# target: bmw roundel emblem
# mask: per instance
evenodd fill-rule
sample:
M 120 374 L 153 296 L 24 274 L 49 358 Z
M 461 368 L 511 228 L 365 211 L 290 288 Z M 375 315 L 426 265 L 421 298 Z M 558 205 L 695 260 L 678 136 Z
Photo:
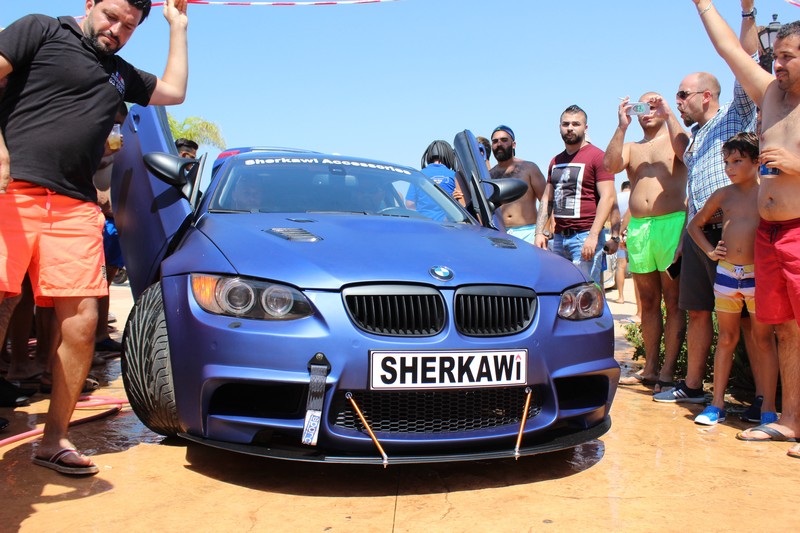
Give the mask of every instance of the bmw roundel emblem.
M 445 266 L 435 266 L 430 268 L 429 272 L 431 276 L 439 280 L 444 281 L 451 281 L 454 277 L 454 272 Z

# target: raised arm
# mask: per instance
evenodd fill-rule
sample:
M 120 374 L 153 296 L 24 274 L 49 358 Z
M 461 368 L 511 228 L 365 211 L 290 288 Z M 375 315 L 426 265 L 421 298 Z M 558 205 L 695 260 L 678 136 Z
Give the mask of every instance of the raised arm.
M 618 125 L 606 149 L 603 161 L 603 165 L 606 171 L 616 174 L 625 169 L 628 165 L 628 147 L 624 142 L 626 132 L 631 122 L 631 116 L 626 113 L 630 108 L 629 97 L 625 97 L 620 104 L 618 108 Z
M 725 60 L 748 95 L 758 106 L 762 105 L 765 92 L 774 77 L 762 69 L 751 57 L 757 47 L 757 43 L 753 43 L 752 34 L 756 30 L 748 31 L 749 24 L 755 25 L 751 18 L 743 19 L 741 41 L 736 36 L 716 9 L 710 0 L 692 0 L 696 6 L 702 22 L 715 48 L 721 57 Z M 743 46 L 746 46 L 752 50 L 749 54 Z M 747 3 L 743 0 L 742 5 Z
M 164 4 L 163 14 L 170 27 L 169 51 L 166 66 L 162 77 L 158 79 L 156 86 L 149 103 L 153 105 L 173 105 L 182 103 L 185 99 L 188 79 L 188 53 L 187 30 L 188 25 L 187 8 L 187 0 L 167 0 Z
M 675 115 L 664 99 L 660 97 L 654 97 L 650 99 L 650 103 L 655 106 L 655 115 L 665 119 L 667 126 L 671 144 L 677 157 L 683 162 L 683 157 L 690 140 L 689 136 L 683 128 Z

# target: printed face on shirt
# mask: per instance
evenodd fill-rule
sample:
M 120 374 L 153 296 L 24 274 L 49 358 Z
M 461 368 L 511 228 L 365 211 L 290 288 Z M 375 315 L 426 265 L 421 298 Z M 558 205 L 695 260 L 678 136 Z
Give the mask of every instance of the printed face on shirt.
M 143 13 L 125 0 L 103 0 L 99 2 L 95 0 L 87 0 L 86 7 L 86 17 L 83 23 L 83 30 L 86 37 L 96 51 L 103 55 L 112 55 L 119 51 L 128 41 L 139 24 Z
M 494 133 L 491 140 L 492 146 L 492 152 L 498 162 L 501 162 L 509 160 L 514 157 L 515 143 L 507 132 L 501 130 Z
M 574 113 L 566 113 L 562 114 L 560 124 L 560 130 L 561 136 L 566 145 L 573 145 L 580 144 L 584 141 L 587 127 L 586 122 L 586 117 L 583 113 L 578 112 Z

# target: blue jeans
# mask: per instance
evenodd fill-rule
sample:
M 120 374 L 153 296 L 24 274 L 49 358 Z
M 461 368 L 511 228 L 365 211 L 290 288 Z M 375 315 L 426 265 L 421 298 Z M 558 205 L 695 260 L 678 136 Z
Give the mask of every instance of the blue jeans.
M 578 267 L 587 278 L 595 282 L 598 286 L 602 287 L 602 273 L 604 269 L 604 253 L 603 249 L 606 240 L 605 235 L 605 230 L 602 230 L 599 235 L 594 255 L 591 260 L 583 260 L 581 256 L 581 251 L 585 241 L 589 235 L 588 231 L 575 234 L 569 237 L 556 233 L 553 240 L 553 252 L 569 260 Z

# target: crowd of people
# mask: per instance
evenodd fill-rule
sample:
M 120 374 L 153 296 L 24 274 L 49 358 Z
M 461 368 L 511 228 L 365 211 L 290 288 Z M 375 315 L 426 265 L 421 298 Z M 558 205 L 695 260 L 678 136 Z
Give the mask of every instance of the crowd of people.
M 601 285 L 607 254 L 617 254 L 623 269 L 619 299 L 627 265 L 636 285 L 645 351 L 644 369 L 621 380 L 620 385 L 653 385 L 653 401 L 664 403 L 706 403 L 702 381 L 713 338 L 712 313 L 716 312 L 719 325 L 712 401 L 694 421 L 709 426 L 726 420 L 724 396 L 733 352 L 741 330 L 753 368 L 757 399 L 743 417 L 760 424 L 736 435 L 741 441 L 793 441 L 800 436 L 800 260 L 796 237 L 800 232 L 800 165 L 795 118 L 800 101 L 800 21 L 783 26 L 775 44 L 774 75 L 759 66 L 754 0 L 741 0 L 742 22 L 738 38 L 708 0 L 692 0 L 714 46 L 736 75 L 733 102 L 720 103 L 722 89 L 713 74 L 691 73 L 678 84 L 675 113 L 662 95 L 648 91 L 636 103 L 624 98 L 617 109 L 618 125 L 605 151 L 588 141 L 588 112 L 575 104 L 563 110 L 558 124 L 565 149 L 550 160 L 545 175 L 535 163 L 517 158 L 514 129 L 500 124 L 488 138 L 478 138 L 492 179 L 515 177 L 529 185 L 526 195 L 500 209 L 507 233 L 569 259 L 590 279 Z M 113 246 L 114 229 L 106 175 L 118 145 L 110 142 L 109 131 L 124 119 L 125 103 L 176 105 L 185 99 L 188 75 L 186 0 L 167 0 L 162 11 L 171 31 L 166 68 L 160 78 L 132 66 L 116 55 L 150 13 L 150 0 L 92 0 L 81 23 L 70 17 L 26 16 L 0 32 L 0 77 L 7 85 L 0 99 L 0 300 L 0 332 L 30 331 L 30 322 L 9 326 L 15 303 L 22 319 L 30 320 L 32 305 L 48 310 L 36 315 L 42 353 L 19 360 L 31 367 L 10 369 L 11 374 L 48 373 L 52 391 L 43 437 L 36 450 L 33 463 L 70 475 L 95 474 L 99 469 L 70 442 L 66 429 L 80 393 L 92 384 L 88 373 L 97 347 L 120 348 L 107 336 L 108 272 L 121 264 Z M 451 146 L 435 140 L 422 155 L 422 172 L 462 202 Z M 0 379 L 0 398 L 13 405 L 31 392 Z M 688 364 L 685 378 L 675 383 L 676 361 L 685 337 L 688 348 Z M 195 157 L 198 145 L 180 138 L 175 145 L 182 157 Z M 616 195 L 614 174 L 626 171 L 630 193 Z M 643 133 L 639 141 L 625 140 L 635 115 Z M 779 370 L 783 385 L 782 412 L 778 416 L 775 397 Z M 407 207 L 424 210 L 418 199 L 409 193 Z M 788 450 L 790 457 L 800 457 L 800 444 Z M 665 345 L 664 363 L 659 367 L 661 339 Z
M 800 156 L 796 156 L 795 110 L 800 104 L 800 21 L 782 26 L 775 47 L 774 75 L 759 66 L 755 0 L 741 0 L 742 22 L 738 39 L 709 0 L 692 0 L 714 46 L 736 75 L 732 102 L 720 103 L 722 89 L 716 77 L 706 72 L 691 73 L 680 82 L 676 95 L 677 116 L 662 95 L 648 91 L 635 103 L 626 98 L 618 106 L 618 125 L 605 151 L 593 146 L 586 137 L 588 114 L 575 104 L 561 112 L 560 131 L 566 149 L 550 161 L 546 179 L 535 164 L 515 157 L 516 139 L 512 128 L 502 124 L 491 133 L 491 149 L 498 164 L 490 169 L 491 178 L 516 177 L 530 185 L 527 196 L 501 208 L 508 233 L 570 259 L 590 279 L 602 286 L 603 253 L 618 255 L 618 303 L 624 302 L 622 288 L 626 266 L 633 275 L 646 361 L 641 371 L 621 379 L 620 385 L 652 385 L 654 402 L 706 404 L 703 380 L 713 339 L 712 314 L 716 313 L 719 328 L 714 363 L 713 400 L 693 421 L 710 426 L 726 421 L 725 394 L 736 344 L 742 335 L 755 377 L 756 399 L 740 418 L 759 425 L 736 434 L 741 441 L 795 441 L 800 435 L 800 298 L 800 250 L 795 242 L 800 226 L 800 200 L 793 191 L 800 189 Z M 685 378 L 675 382 L 677 357 L 685 340 L 689 354 Z M 643 132 L 640 140 L 626 142 L 625 137 L 635 115 Z M 629 178 L 619 196 L 614 189 L 614 175 L 624 171 Z M 782 380 L 782 413 L 777 413 L 776 391 L 779 374 Z M 800 444 L 789 449 L 788 455 L 800 459 Z M 659 367 L 662 340 L 664 347 L 663 364 Z

